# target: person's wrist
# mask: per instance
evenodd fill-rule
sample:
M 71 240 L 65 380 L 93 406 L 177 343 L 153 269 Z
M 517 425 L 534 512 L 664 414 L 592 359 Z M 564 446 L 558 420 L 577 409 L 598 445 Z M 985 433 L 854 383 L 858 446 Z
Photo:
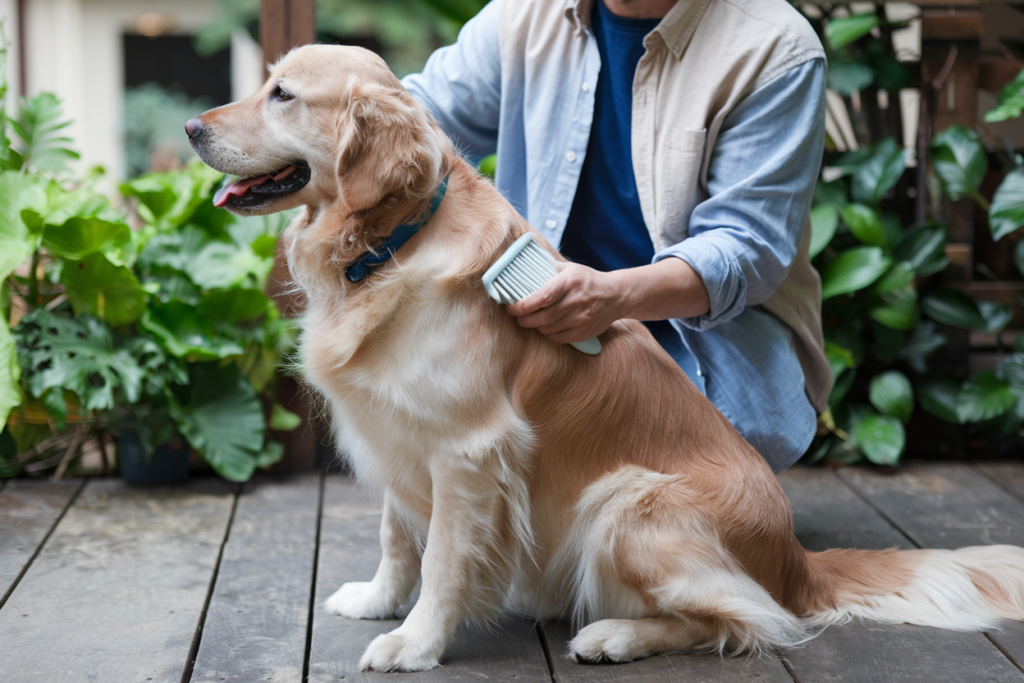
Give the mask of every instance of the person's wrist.
M 615 294 L 612 309 L 614 313 L 614 320 L 635 317 L 634 313 L 639 304 L 636 279 L 629 276 L 631 269 L 623 269 L 609 272 L 605 274 L 608 278 L 611 291 Z

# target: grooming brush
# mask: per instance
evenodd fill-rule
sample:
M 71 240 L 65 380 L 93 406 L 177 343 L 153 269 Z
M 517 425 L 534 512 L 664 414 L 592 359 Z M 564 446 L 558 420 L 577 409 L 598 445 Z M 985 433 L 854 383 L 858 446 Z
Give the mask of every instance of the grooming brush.
M 482 278 L 485 289 L 494 300 L 501 304 L 512 304 L 535 292 L 557 275 L 553 257 L 535 242 L 532 234 L 526 233 L 507 249 L 486 272 Z M 570 342 L 571 346 L 588 355 L 597 355 L 602 348 L 598 339 L 595 337 L 581 342 Z

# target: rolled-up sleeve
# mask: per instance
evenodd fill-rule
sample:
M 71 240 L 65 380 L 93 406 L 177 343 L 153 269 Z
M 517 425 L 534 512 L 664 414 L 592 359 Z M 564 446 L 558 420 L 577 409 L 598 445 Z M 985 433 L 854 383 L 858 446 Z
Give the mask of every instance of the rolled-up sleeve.
M 785 280 L 806 227 L 813 190 L 820 168 L 824 139 L 825 64 L 823 59 L 814 59 L 790 69 L 752 93 L 729 114 L 716 141 L 709 165 L 707 183 L 709 198 L 697 205 L 690 216 L 688 238 L 655 254 L 654 262 L 674 256 L 685 261 L 701 276 L 710 298 L 710 312 L 702 317 L 683 319 L 681 323 L 700 332 L 738 316 L 746 306 L 755 306 L 768 300 Z
M 500 0 L 496 0 L 488 5 L 462 28 L 455 44 L 436 50 L 430 57 L 421 73 L 406 76 L 401 82 L 409 91 L 431 114 L 464 154 L 474 160 L 495 152 L 498 134 L 501 90 L 501 66 L 499 36 Z

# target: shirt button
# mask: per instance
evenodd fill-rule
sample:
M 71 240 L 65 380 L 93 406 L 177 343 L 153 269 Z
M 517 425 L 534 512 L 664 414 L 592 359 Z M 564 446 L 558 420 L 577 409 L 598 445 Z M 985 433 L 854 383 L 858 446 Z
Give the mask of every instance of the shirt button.
M 569 150 L 566 155 L 566 159 L 570 162 L 574 162 L 576 159 L 576 152 Z
M 696 372 L 696 374 L 698 377 L 702 377 L 703 375 L 703 374 L 702 370 L 698 368 Z
M 551 229 L 555 228 L 556 224 L 557 224 L 555 220 L 551 219 L 549 219 L 545 221 L 545 226 L 550 229 Z
M 584 82 L 581 87 L 583 92 L 588 92 L 590 88 L 588 83 Z

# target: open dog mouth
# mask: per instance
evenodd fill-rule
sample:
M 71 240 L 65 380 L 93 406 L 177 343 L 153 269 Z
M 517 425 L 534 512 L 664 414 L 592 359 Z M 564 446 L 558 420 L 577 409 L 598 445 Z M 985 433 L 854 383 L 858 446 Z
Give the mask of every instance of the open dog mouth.
M 298 191 L 309 182 L 311 175 L 309 167 L 305 162 L 299 161 L 271 173 L 253 177 L 238 179 L 224 185 L 215 193 L 214 206 L 238 209 L 253 209 L 265 207 L 275 200 Z

